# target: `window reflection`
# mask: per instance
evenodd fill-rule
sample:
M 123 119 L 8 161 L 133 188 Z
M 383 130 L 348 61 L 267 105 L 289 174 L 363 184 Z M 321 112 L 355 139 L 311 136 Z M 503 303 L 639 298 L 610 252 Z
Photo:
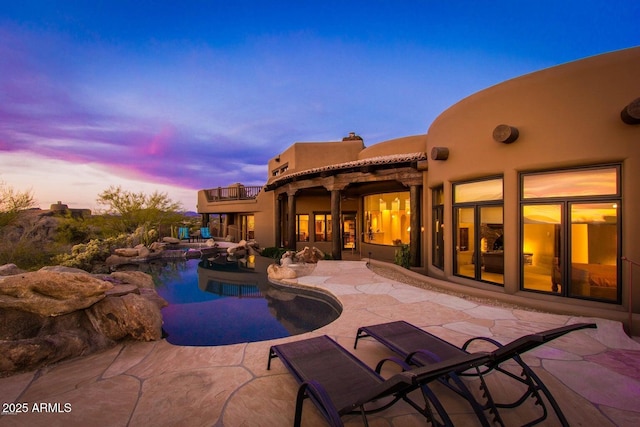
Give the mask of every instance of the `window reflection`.
M 522 204 L 522 287 L 527 290 L 556 293 L 566 296 L 615 302 L 619 300 L 619 213 L 620 202 L 618 181 L 620 170 L 616 166 L 548 173 L 528 174 L 522 176 L 523 196 L 529 204 Z M 536 205 L 529 201 L 537 197 Z M 552 204 L 546 201 L 552 198 Z
M 556 197 L 608 195 L 614 195 L 618 193 L 617 184 L 617 167 L 612 167 L 608 168 L 565 171 L 525 175 L 523 178 L 523 199 Z

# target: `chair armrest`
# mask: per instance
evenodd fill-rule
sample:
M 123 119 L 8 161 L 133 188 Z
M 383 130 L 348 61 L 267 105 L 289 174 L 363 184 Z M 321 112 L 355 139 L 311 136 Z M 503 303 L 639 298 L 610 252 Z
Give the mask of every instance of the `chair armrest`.
M 406 363 L 405 362 L 405 361 L 399 358 L 395 357 L 390 357 L 380 360 L 376 366 L 375 371 L 376 373 L 380 374 L 381 372 L 382 367 L 385 362 L 392 362 L 400 366 L 402 369 L 404 371 L 412 369 L 412 367 Z
M 305 397 L 311 397 L 318 408 L 332 427 L 342 427 L 343 425 L 339 412 L 329 397 L 329 395 L 321 384 L 313 380 L 302 382 L 298 390 L 296 401 L 296 411 L 295 415 L 294 426 L 300 426 L 302 414 L 302 407 Z
M 504 345 L 497 341 L 491 338 L 485 337 L 475 337 L 468 340 L 463 344 L 462 349 L 466 351 L 467 351 L 468 346 L 473 342 L 477 340 L 488 342 L 494 345 L 498 348 L 503 347 Z

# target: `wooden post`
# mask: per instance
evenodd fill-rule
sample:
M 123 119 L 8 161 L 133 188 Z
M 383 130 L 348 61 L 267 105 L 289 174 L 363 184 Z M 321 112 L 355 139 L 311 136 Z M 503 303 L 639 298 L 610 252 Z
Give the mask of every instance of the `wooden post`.
M 342 227 L 341 214 L 341 190 L 331 190 L 331 205 L 332 227 L 332 256 L 334 260 L 341 260 L 342 244 L 341 239 L 342 235 L 341 231 Z
M 282 225 L 283 227 L 282 218 L 282 199 L 281 195 L 277 195 L 275 200 L 274 209 L 275 233 L 275 247 L 282 248 Z
M 288 194 L 288 237 L 287 235 L 288 243 L 287 247 L 290 249 L 296 250 L 296 203 L 295 192 L 290 193 L 292 194 Z
M 410 208 L 411 212 L 410 223 L 411 230 L 410 231 L 410 265 L 414 267 L 419 267 L 421 264 L 421 237 L 422 239 L 421 226 L 420 197 L 421 195 L 420 186 L 414 185 L 410 185 Z

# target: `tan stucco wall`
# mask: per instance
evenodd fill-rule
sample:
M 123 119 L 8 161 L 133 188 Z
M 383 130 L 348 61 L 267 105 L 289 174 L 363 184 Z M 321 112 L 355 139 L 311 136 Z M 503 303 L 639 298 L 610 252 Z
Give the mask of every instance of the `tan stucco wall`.
M 255 239 L 262 248 L 273 246 L 275 239 L 275 227 L 276 227 L 274 214 L 275 198 L 274 192 L 267 192 L 261 191 L 256 198 L 256 209 L 254 218 L 255 222 Z
M 280 176 L 285 176 L 294 172 L 302 171 L 319 167 L 356 160 L 360 151 L 364 149 L 364 144 L 362 140 L 348 140 L 350 141 L 326 142 L 296 142 L 280 154 L 269 160 L 268 171 L 268 183 L 279 177 L 272 176 L 272 172 L 276 169 L 280 168 L 284 165 L 288 165 L 287 171 Z
M 425 152 L 426 146 L 427 134 L 423 134 L 404 137 L 381 142 L 366 148 L 359 153 L 358 159 L 365 159 L 375 157 L 399 154 Z
M 622 254 L 632 259 L 640 260 L 640 222 L 637 218 L 640 204 L 640 125 L 627 125 L 620 120 L 620 111 L 634 99 L 640 97 L 640 48 L 633 48 L 583 60 L 548 69 L 511 80 L 477 93 L 456 104 L 441 114 L 432 124 L 428 131 L 427 154 L 434 147 L 448 147 L 450 157 L 445 161 L 429 159 L 429 169 L 426 181 L 427 188 L 444 184 L 445 196 L 445 224 L 452 224 L 452 208 L 451 182 L 495 175 L 504 175 L 504 209 L 505 247 L 518 248 L 519 191 L 518 172 L 541 170 L 615 162 L 622 164 L 623 212 L 622 227 L 624 231 Z M 519 285 L 518 250 L 512 250 L 505 260 L 505 293 L 517 293 Z M 492 132 L 498 124 L 507 124 L 518 128 L 520 136 L 512 145 L 493 141 Z M 452 276 L 452 250 L 446 249 L 444 278 L 476 286 L 485 286 Z M 445 237 L 445 248 L 452 248 L 451 226 Z M 429 206 L 425 211 L 425 222 L 430 212 L 430 198 L 426 187 L 425 200 Z M 634 299 L 635 312 L 640 310 L 640 291 Z M 628 283 L 623 283 L 623 305 L 626 305 Z M 429 270 L 433 275 L 443 274 L 430 266 Z M 430 265 L 430 249 L 425 255 Z

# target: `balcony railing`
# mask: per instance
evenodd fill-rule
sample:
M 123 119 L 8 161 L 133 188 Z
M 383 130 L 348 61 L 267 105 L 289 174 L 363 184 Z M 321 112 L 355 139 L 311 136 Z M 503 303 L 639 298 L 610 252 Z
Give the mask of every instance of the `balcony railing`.
M 221 187 L 205 190 L 206 197 L 209 203 L 210 202 L 241 200 L 250 200 L 255 199 L 262 189 L 262 186 L 234 186 L 230 187 Z

